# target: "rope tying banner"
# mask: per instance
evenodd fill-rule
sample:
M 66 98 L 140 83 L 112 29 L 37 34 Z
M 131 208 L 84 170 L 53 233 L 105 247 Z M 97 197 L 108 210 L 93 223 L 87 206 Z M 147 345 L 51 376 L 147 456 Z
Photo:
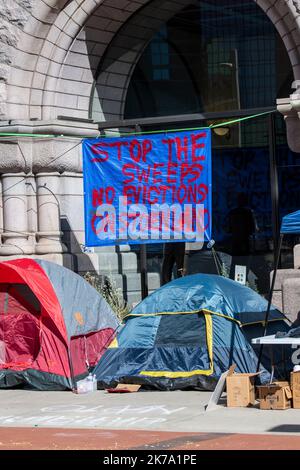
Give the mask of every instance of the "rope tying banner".
M 121 133 L 117 130 L 112 129 L 108 129 L 109 133 L 117 133 L 118 137 L 126 137 L 132 135 L 143 135 L 164 133 L 177 132 L 193 131 L 211 128 L 212 129 L 232 125 L 248 120 L 263 116 L 275 112 L 275 108 L 274 110 L 261 113 L 240 118 L 204 127 L 183 128 L 179 129 L 170 129 L 156 130 L 124 133 Z M 38 138 L 44 139 L 45 138 L 65 138 L 80 139 L 80 140 L 93 137 L 89 136 L 78 136 L 63 134 L 40 134 L 32 133 L 4 132 L 0 132 L 0 138 L 13 137 Z M 111 135 L 102 135 L 98 134 L 100 135 L 95 138 L 102 138 L 111 137 Z

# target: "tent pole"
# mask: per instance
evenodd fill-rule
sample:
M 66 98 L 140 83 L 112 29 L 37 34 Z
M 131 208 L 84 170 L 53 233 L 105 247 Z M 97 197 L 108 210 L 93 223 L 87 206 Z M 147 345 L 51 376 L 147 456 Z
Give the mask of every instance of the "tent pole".
M 276 139 L 275 116 L 272 112 L 268 117 L 269 139 L 269 161 L 270 181 L 271 191 L 272 213 L 272 228 L 273 232 L 274 254 L 274 266 L 276 263 L 276 256 L 278 249 L 279 236 L 280 232 L 279 209 L 279 198 L 278 175 L 277 169 L 276 146 Z
M 148 295 L 148 282 L 147 261 L 147 248 L 146 244 L 140 244 L 140 262 L 141 284 L 141 294 L 142 300 L 146 298 Z M 137 133 L 141 133 L 142 129 L 140 124 L 135 124 L 135 132 Z
M 271 285 L 269 293 L 268 302 L 265 318 L 264 323 L 264 331 L 263 336 L 266 336 L 269 316 L 272 302 L 272 298 L 275 285 L 276 277 L 279 264 L 280 257 L 283 238 L 284 235 L 281 232 L 279 240 L 279 242 L 277 247 L 277 251 L 275 260 L 275 264 L 273 272 Z M 261 344 L 259 354 L 257 366 L 257 372 L 259 372 L 259 368 L 260 366 L 263 349 L 264 344 Z
M 68 347 L 68 354 L 70 370 L 71 375 L 72 387 L 72 392 L 75 393 L 76 393 L 76 385 L 74 373 L 73 363 L 72 361 L 70 349 Z
M 140 261 L 141 281 L 141 289 L 142 299 L 145 299 L 148 295 L 148 286 L 147 265 L 147 248 L 145 244 L 141 244 L 140 247 Z

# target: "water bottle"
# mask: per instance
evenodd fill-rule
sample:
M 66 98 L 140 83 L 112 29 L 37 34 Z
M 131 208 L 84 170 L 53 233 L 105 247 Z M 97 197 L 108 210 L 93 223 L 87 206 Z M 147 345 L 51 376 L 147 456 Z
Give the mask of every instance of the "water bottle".
M 88 373 L 90 374 L 85 378 L 87 379 L 85 379 L 88 392 L 92 392 L 94 390 L 93 377 L 92 373 Z
M 95 373 L 93 376 L 93 390 L 96 391 L 97 389 L 97 379 Z
M 84 394 L 89 392 L 87 385 L 88 384 L 86 380 L 87 379 L 83 379 L 83 380 L 77 382 L 77 393 L 80 394 Z

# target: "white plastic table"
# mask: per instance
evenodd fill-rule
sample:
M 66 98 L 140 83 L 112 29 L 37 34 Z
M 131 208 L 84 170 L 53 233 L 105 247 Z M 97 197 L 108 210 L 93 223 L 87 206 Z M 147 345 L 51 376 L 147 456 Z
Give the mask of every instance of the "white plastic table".
M 300 345 L 300 337 L 282 337 L 276 338 L 274 333 L 274 335 L 270 335 L 256 338 L 253 338 L 251 341 L 252 344 L 264 345 L 291 345 L 295 344 L 296 345 Z M 271 366 L 272 368 L 270 384 L 273 381 L 274 371 L 275 368 L 272 347 L 270 351 L 271 352 L 270 357 L 271 355 Z
M 285 337 L 275 338 L 275 335 L 267 335 L 269 336 L 257 337 L 259 338 L 254 338 L 251 340 L 252 344 L 299 344 L 300 346 L 300 337 Z

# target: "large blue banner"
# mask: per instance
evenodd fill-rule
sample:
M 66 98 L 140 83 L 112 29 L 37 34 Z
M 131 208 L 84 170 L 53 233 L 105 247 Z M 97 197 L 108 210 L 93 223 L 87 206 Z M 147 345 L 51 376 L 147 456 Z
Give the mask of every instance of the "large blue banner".
M 126 243 L 132 244 L 147 243 L 158 243 L 170 241 L 202 241 L 211 239 L 211 133 L 209 129 L 191 131 L 113 138 L 87 139 L 83 141 L 83 164 L 85 215 L 85 246 L 112 245 Z

